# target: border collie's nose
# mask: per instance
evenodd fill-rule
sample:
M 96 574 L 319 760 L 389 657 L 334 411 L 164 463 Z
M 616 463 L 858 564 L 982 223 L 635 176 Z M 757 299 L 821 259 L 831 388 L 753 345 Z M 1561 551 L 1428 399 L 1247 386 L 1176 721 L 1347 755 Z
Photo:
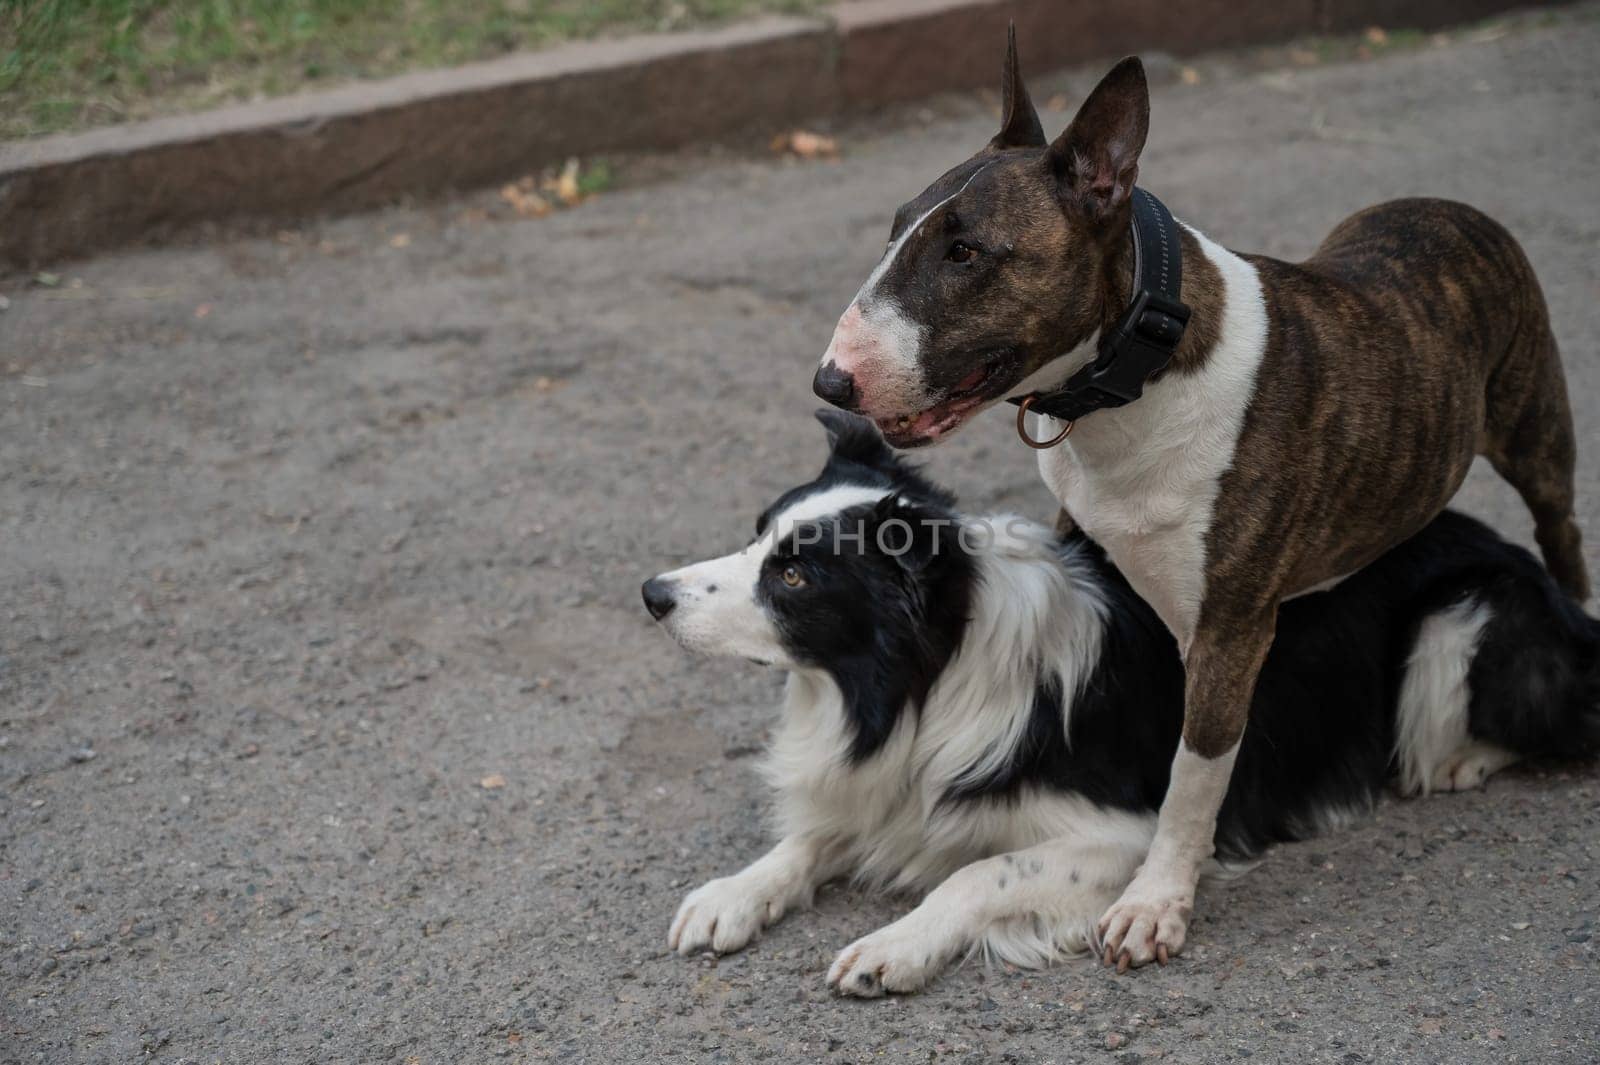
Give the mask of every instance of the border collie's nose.
M 832 360 L 820 364 L 813 381 L 813 391 L 818 397 L 835 406 L 848 410 L 853 409 L 855 405 L 855 387 L 853 377 L 840 369 Z
M 676 604 L 675 582 L 658 578 L 652 578 L 644 582 L 641 591 L 646 608 L 654 619 L 660 620 L 670 613 Z

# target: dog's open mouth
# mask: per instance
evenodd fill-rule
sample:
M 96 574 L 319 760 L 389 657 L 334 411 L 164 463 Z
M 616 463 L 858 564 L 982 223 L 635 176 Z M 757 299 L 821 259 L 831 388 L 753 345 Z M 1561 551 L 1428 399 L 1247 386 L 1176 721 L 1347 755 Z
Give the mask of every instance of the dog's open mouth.
M 903 449 L 924 446 L 934 443 L 960 426 L 969 416 L 989 403 L 1006 387 L 1003 369 L 1009 364 L 1009 350 L 991 353 L 980 366 L 952 387 L 940 401 L 917 414 L 875 419 L 877 426 L 892 446 Z

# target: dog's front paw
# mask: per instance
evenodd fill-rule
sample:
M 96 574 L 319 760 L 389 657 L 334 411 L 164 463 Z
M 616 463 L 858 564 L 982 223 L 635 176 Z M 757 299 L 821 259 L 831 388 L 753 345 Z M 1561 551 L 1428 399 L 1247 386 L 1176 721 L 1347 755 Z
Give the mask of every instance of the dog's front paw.
M 1115 963 L 1119 973 L 1155 961 L 1164 964 L 1183 949 L 1186 937 L 1187 923 L 1193 908 L 1192 894 L 1177 891 L 1143 888 L 1136 879 L 1100 920 L 1097 927 L 1104 962 L 1109 965 Z
M 841 994 L 875 998 L 889 992 L 911 992 L 921 989 L 943 969 L 960 945 L 950 943 L 946 937 L 928 928 L 912 914 L 853 943 L 838 955 L 828 974 L 827 983 Z
M 739 950 L 753 940 L 763 927 L 782 916 L 782 901 L 734 876 L 710 881 L 688 895 L 680 906 L 669 931 L 668 947 L 685 955 L 708 948 L 720 954 Z

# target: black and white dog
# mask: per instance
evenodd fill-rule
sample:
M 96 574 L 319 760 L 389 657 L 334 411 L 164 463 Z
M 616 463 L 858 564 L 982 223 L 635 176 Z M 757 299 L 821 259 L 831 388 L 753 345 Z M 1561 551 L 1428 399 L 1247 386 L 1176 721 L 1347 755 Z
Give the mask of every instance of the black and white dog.
M 953 498 L 896 457 L 868 421 L 824 410 L 832 451 L 821 476 L 782 495 L 758 520 L 755 541 L 739 552 L 653 577 L 642 589 L 648 609 L 687 650 L 748 658 L 790 671 L 781 720 L 764 769 L 779 793 L 777 846 L 742 872 L 709 882 L 685 898 L 668 934 L 674 950 L 736 951 L 829 880 L 847 875 L 884 888 L 932 891 L 912 913 L 844 949 L 827 979 L 852 996 L 918 989 L 969 949 L 1030 968 L 1093 946 L 1095 922 L 1135 875 L 1151 842 L 1183 721 L 1184 672 L 1172 635 L 1093 543 L 1013 516 L 971 517 L 956 511 Z M 1392 776 L 1405 794 L 1471 788 L 1522 755 L 1587 755 L 1600 746 L 1600 627 L 1562 594 L 1534 559 L 1471 518 L 1450 512 L 1336 588 L 1285 603 L 1217 828 L 1215 872 L 1367 808 Z

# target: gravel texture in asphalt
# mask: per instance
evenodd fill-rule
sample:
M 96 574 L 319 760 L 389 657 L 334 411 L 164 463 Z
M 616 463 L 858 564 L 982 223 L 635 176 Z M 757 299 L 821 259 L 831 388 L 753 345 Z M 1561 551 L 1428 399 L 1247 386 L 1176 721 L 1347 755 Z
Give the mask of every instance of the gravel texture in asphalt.
M 841 130 L 841 162 L 712 157 L 535 222 L 484 216 L 485 197 L 330 222 L 276 237 L 229 236 L 69 265 L 55 287 L 11 277 L 0 313 L 0 1062 L 96 1062 L 837 1061 L 1068 1061 L 1594 1062 L 1600 1037 L 1600 774 L 1582 765 L 1515 768 L 1477 793 L 1389 803 L 1350 829 L 1280 851 L 1236 884 L 1204 892 L 1187 953 L 1171 966 L 1119 978 L 1083 960 L 1038 974 L 967 963 L 916 997 L 839 1001 L 822 984 L 833 953 L 911 904 L 833 887 L 740 955 L 682 958 L 665 952 L 666 927 L 683 893 L 761 853 L 766 795 L 751 768 L 771 724 L 780 677 L 745 664 L 691 661 L 649 623 L 636 589 L 646 575 L 741 543 L 764 502 L 817 467 L 823 452 L 808 381 L 834 320 L 879 253 L 894 207 L 993 133 L 992 100 L 965 98 Z M 1580 436 L 1579 511 L 1600 573 L 1600 206 L 1600 11 L 1589 7 L 1368 62 L 1266 69 L 1228 56 L 1196 63 L 1194 78 L 1158 61 L 1144 182 L 1184 218 L 1231 246 L 1299 258 L 1348 211 L 1386 198 L 1427 193 L 1472 201 L 1510 226 L 1540 271 L 1567 362 Z M 924 459 L 970 508 L 1054 513 L 1006 413 L 994 413 Z M 1525 542 L 1530 522 L 1507 488 L 1479 468 L 1459 502 Z M 1074 72 L 1036 87 L 1054 131 L 1097 72 Z

